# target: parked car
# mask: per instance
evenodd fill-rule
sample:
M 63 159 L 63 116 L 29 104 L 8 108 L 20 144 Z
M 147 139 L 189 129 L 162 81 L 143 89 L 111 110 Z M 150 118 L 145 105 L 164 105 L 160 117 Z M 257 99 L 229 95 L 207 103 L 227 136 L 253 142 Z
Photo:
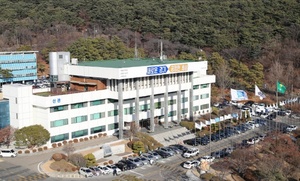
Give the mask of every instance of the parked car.
M 128 170 L 127 165 L 127 164 L 123 162 L 119 162 L 115 164 L 121 171 L 124 171 Z
M 114 170 L 117 175 L 121 174 L 121 169 L 120 169 L 114 164 L 110 164 L 112 165 L 107 165 L 107 168 L 110 169 L 111 174 L 112 172 L 113 174 Z
M 172 155 L 169 153 L 162 150 L 157 150 L 153 151 L 156 152 L 158 154 L 163 158 L 171 157 Z
M 198 146 L 199 145 L 199 141 L 195 138 L 191 138 L 191 139 L 184 140 L 183 143 L 189 145 L 194 146 Z
M 136 157 L 137 158 L 128 158 L 128 160 L 136 164 L 138 168 L 139 167 L 140 167 L 144 165 L 144 163 L 142 162 L 140 158 Z
M 94 176 L 98 176 L 101 175 L 101 171 L 98 167 L 94 166 L 93 167 L 89 167 L 89 168 L 92 172 Z
M 222 158 L 228 155 L 224 152 L 225 151 L 220 150 L 219 151 L 213 152 L 211 156 L 212 156 L 217 159 L 220 158 Z
M 95 175 L 91 172 L 93 171 L 88 168 L 84 167 L 80 167 L 78 171 L 79 174 L 82 175 L 87 178 L 89 177 L 93 177 Z
M 10 149 L 1 149 L 0 152 L 0 157 L 12 157 L 12 158 L 17 156 L 17 152 L 14 151 L 16 150 Z
M 257 137 L 254 138 L 252 138 L 248 139 L 247 144 L 251 145 L 256 144 L 261 140 Z
M 150 163 L 150 160 L 156 161 L 156 157 L 155 157 L 152 155 L 148 153 L 143 153 L 142 152 L 141 157 L 143 157 L 149 160 Z
M 290 132 L 295 130 L 299 127 L 295 125 L 291 125 L 287 126 L 286 130 L 289 132 Z
M 190 160 L 192 161 L 187 161 L 182 164 L 183 167 L 189 169 L 194 168 L 192 167 L 199 166 L 200 165 L 200 161 L 196 160 Z
M 122 163 L 126 164 L 127 169 L 130 170 L 137 168 L 137 165 L 131 161 L 129 160 L 121 160 L 117 163 Z
M 200 163 L 202 161 L 206 161 L 210 163 L 214 161 L 216 159 L 212 156 L 206 155 L 208 156 L 204 156 L 200 157 L 199 161 L 200 159 Z
M 221 151 L 223 151 L 228 154 L 230 154 L 234 151 L 234 147 L 229 147 L 225 148 Z
M 139 157 L 141 161 L 142 163 L 143 161 L 143 165 L 147 165 L 150 164 L 150 160 L 149 159 L 142 156 Z
M 183 151 L 178 148 L 179 147 L 175 147 L 171 145 L 167 147 L 173 150 L 175 154 L 179 154 L 183 152 Z
M 167 147 L 162 147 L 158 149 L 164 151 L 168 153 L 172 156 L 176 155 L 175 154 L 175 153 L 171 148 Z
M 197 148 L 191 148 L 184 153 L 183 154 L 182 156 L 186 158 L 188 158 L 196 156 L 199 154 L 199 149 Z
M 183 152 L 187 151 L 189 149 L 183 145 L 177 144 L 172 144 L 174 145 L 170 145 L 170 147 L 175 147 L 179 149 Z
M 153 151 L 148 151 L 148 154 L 150 154 L 157 160 L 161 159 L 162 158 L 157 152 Z
M 110 169 L 109 169 L 105 166 L 98 165 L 100 166 L 96 166 L 102 171 L 100 172 L 104 175 L 110 174 L 111 173 Z

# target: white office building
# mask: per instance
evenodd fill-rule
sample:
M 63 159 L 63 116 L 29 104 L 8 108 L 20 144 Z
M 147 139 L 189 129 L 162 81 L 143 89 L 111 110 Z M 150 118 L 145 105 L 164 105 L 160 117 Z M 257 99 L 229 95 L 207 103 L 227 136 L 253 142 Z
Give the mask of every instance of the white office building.
M 100 133 L 113 134 L 116 130 L 120 129 L 120 134 L 119 138 L 122 139 L 122 131 L 130 122 L 134 121 L 139 124 L 141 120 L 148 120 L 150 131 L 154 132 L 159 121 L 166 129 L 172 121 L 178 123 L 183 119 L 187 119 L 191 120 L 196 116 L 207 113 L 210 109 L 211 95 L 211 84 L 215 82 L 215 75 L 207 75 L 207 61 L 166 60 L 152 59 L 127 59 L 123 60 L 79 61 L 72 59 L 69 52 L 50 52 L 50 78 L 52 86 L 50 92 L 38 92 L 29 85 L 15 84 L 3 85 L 3 98 L 9 99 L 10 113 L 10 125 L 16 128 L 20 128 L 36 124 L 40 124 L 49 131 L 51 135 L 51 139 L 48 144 L 65 140 L 71 140 L 77 138 L 86 137 Z

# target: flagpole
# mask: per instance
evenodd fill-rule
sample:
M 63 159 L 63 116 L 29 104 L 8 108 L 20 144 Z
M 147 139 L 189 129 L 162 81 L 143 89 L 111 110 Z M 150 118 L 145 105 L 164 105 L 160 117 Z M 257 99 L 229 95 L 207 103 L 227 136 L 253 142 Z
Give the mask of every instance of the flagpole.
M 277 85 L 278 87 L 277 83 L 278 85 L 278 79 L 276 82 L 276 103 L 277 109 L 279 107 L 278 102 L 278 88 Z

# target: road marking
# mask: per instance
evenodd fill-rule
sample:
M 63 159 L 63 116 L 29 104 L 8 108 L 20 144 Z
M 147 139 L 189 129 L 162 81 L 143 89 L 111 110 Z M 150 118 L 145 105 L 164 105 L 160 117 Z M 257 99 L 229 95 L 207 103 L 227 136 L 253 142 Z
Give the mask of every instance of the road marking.
M 44 162 L 40 162 L 37 167 L 37 168 L 39 172 L 39 173 L 43 174 L 45 173 L 40 170 L 40 165 Z
M 132 170 L 129 171 L 133 173 L 134 173 L 143 177 L 144 175 L 139 173 Z

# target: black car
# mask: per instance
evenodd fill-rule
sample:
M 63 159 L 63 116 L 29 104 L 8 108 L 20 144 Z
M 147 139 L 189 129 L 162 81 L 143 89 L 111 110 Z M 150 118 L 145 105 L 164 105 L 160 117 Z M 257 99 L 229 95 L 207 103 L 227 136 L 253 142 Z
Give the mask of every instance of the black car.
M 121 160 L 117 163 L 122 163 L 126 164 L 128 170 L 134 169 L 137 168 L 137 165 L 134 163 L 128 160 Z
M 167 158 L 173 156 L 167 152 L 160 150 L 155 150 L 154 152 L 158 153 L 162 158 Z
M 172 144 L 174 145 L 170 145 L 170 147 L 175 147 L 179 149 L 183 152 L 187 151 L 188 149 L 188 148 L 182 145 L 178 144 Z
M 183 143 L 189 145 L 194 146 L 198 146 L 199 144 L 199 140 L 195 139 L 197 138 L 191 138 L 193 139 L 184 140 Z
M 287 115 L 285 111 L 278 111 L 277 114 L 279 116 L 286 116 Z
M 218 134 L 211 134 L 211 141 L 217 142 L 218 141 L 222 139 Z
M 197 142 L 201 145 L 205 145 L 209 144 L 210 140 L 209 141 L 209 137 L 205 136 L 206 137 L 196 138 Z
M 128 170 L 127 164 L 123 162 L 119 162 L 115 164 L 121 171 L 125 171 Z

